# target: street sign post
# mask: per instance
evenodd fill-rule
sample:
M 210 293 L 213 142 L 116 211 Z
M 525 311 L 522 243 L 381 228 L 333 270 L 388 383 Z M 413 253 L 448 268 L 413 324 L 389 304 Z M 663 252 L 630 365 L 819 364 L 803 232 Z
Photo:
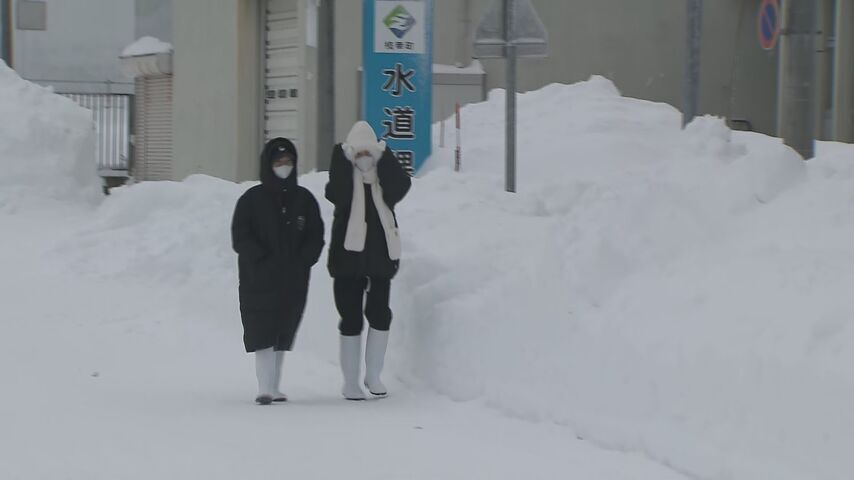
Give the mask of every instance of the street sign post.
M 363 62 L 364 66 L 363 97 L 363 117 L 394 152 L 400 162 L 412 174 L 418 170 L 431 153 L 432 141 L 432 32 L 433 0 L 363 0 Z
M 683 127 L 687 126 L 699 113 L 700 89 L 701 56 L 703 0 L 687 0 L 686 9 L 687 28 L 686 47 L 683 111 Z
M 548 53 L 547 33 L 543 24 L 529 0 L 496 0 L 481 19 L 476 32 L 474 42 L 474 58 L 503 58 L 507 59 L 506 85 L 505 184 L 506 192 L 516 192 L 516 66 L 518 57 L 526 57 L 545 58 Z

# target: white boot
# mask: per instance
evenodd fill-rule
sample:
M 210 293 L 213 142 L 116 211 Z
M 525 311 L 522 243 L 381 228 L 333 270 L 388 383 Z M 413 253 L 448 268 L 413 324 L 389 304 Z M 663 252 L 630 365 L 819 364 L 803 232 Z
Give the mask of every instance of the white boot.
M 380 378 L 384 363 L 384 359 L 387 348 L 389 335 L 389 331 L 381 331 L 371 328 L 368 333 L 365 356 L 366 368 L 365 385 L 372 395 L 383 396 L 387 395 L 387 390 Z
M 275 388 L 274 381 L 276 373 L 275 362 L 276 364 L 276 354 L 272 347 L 262 350 L 255 351 L 256 371 L 259 392 L 255 402 L 261 405 L 269 405 L 273 400 L 273 396 Z
M 359 385 L 360 370 L 361 362 L 361 336 L 342 336 L 340 338 L 340 359 L 341 367 L 344 379 L 344 385 L 342 391 L 342 395 L 348 400 L 365 400 L 366 397 Z
M 274 380 L 273 387 L 273 402 L 285 402 L 288 400 L 286 395 L 280 391 L 281 380 L 283 363 L 285 351 L 276 351 Z

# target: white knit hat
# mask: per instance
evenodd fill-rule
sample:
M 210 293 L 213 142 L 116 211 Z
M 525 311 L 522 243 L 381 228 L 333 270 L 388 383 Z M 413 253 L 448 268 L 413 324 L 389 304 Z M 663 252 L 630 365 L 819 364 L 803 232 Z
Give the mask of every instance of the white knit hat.
M 358 121 L 352 128 L 348 135 L 346 140 L 342 145 L 345 155 L 350 161 L 354 161 L 356 153 L 360 151 L 368 151 L 373 156 L 375 160 L 379 160 L 386 149 L 386 142 L 377 140 L 376 134 L 370 124 L 364 121 Z

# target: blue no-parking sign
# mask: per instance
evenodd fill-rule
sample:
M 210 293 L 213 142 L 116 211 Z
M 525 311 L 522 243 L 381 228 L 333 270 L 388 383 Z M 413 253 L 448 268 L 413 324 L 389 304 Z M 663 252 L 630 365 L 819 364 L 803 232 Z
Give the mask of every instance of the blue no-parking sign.
M 759 11 L 758 20 L 758 34 L 761 47 L 766 50 L 771 50 L 775 48 L 780 34 L 781 23 L 780 4 L 779 0 L 762 0 Z
M 416 172 L 431 154 L 432 98 L 432 34 L 433 0 L 363 0 L 363 117 L 388 144 L 401 162 L 412 172 Z

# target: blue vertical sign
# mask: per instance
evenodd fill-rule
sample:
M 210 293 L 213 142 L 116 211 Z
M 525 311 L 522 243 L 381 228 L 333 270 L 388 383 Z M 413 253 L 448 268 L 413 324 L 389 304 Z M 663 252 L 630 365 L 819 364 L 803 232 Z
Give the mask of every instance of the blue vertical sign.
M 418 170 L 431 153 L 432 139 L 432 38 L 433 0 L 363 0 L 363 117 L 392 149 L 401 163 L 412 173 Z

